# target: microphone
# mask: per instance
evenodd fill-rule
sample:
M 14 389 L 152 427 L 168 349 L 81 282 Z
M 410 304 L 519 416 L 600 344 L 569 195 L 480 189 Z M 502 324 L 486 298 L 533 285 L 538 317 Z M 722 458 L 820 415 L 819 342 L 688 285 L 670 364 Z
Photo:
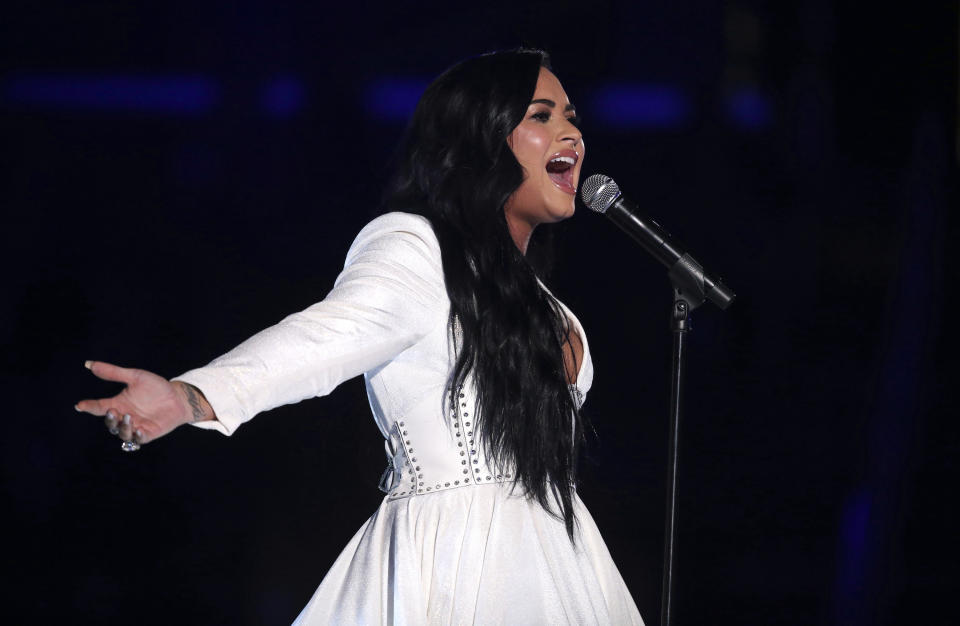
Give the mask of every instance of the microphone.
M 604 214 L 619 227 L 639 243 L 649 253 L 669 269 L 669 275 L 674 284 L 683 294 L 699 299 L 692 306 L 697 306 L 707 299 L 722 309 L 727 309 L 736 295 L 717 278 L 707 273 L 697 261 L 665 230 L 654 221 L 642 213 L 636 205 L 623 196 L 616 182 L 606 175 L 594 174 L 586 180 L 581 189 L 581 198 L 584 204 L 593 211 Z

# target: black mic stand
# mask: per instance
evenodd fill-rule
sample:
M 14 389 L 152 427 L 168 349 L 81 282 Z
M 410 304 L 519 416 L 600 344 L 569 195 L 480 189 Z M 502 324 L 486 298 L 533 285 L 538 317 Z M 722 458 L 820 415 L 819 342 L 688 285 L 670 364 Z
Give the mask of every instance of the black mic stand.
M 661 626 L 671 626 L 673 614 L 672 595 L 673 588 L 678 497 L 679 430 L 682 411 L 681 396 L 683 378 L 686 334 L 691 328 L 690 312 L 705 302 L 705 293 L 702 268 L 689 254 L 684 254 L 671 268 L 668 273 L 673 289 L 673 299 L 670 326 L 673 337 L 670 410 L 668 441 L 668 462 L 667 469 L 663 580 L 662 587 Z

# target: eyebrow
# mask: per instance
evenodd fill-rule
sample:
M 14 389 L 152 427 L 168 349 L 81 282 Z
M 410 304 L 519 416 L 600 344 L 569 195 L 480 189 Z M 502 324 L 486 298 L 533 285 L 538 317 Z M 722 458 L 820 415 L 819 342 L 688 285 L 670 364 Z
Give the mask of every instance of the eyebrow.
M 556 102 L 552 100 L 548 99 L 533 99 L 530 104 L 544 104 L 552 108 L 556 108 Z M 564 111 L 575 111 L 575 106 L 571 103 L 569 103 L 565 106 Z

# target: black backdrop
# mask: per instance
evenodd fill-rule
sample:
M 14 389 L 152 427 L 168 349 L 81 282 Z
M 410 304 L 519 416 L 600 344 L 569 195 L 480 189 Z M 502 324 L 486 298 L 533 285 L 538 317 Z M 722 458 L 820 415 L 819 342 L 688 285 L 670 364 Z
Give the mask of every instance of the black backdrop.
M 956 475 L 955 328 L 949 324 L 948 291 L 958 283 L 950 244 L 956 235 L 957 7 L 945 1 L 892 8 L 828 2 L 599 2 L 355 3 L 337 8 L 316 3 L 22 3 L 0 19 L 4 281 L 2 347 L 5 423 L 2 463 L 6 551 L 5 614 L 88 623 L 280 623 L 292 621 L 345 543 L 378 504 L 383 452 L 358 379 L 328 397 L 278 409 L 244 426 L 231 438 L 185 428 L 129 456 L 93 417 L 72 412 L 75 400 L 116 391 L 81 368 L 89 357 L 172 375 L 198 365 L 328 292 L 356 230 L 374 215 L 411 92 L 454 61 L 486 50 L 525 44 L 549 48 L 564 85 L 583 115 L 588 154 L 584 173 L 609 173 L 739 293 L 726 314 L 705 307 L 694 314 L 682 456 L 676 623 L 878 624 L 957 619 Z M 580 489 L 648 623 L 658 623 L 669 353 L 669 287 L 663 271 L 609 223 L 582 208 L 560 231 L 559 263 L 548 284 L 578 314 L 589 334 L 597 375 L 586 407 L 597 428 Z

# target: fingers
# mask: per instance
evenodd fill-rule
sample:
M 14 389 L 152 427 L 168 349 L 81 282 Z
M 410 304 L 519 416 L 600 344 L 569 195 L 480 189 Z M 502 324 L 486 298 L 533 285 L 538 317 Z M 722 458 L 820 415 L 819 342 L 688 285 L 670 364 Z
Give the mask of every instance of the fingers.
M 130 414 L 124 414 L 122 417 L 118 426 L 119 430 L 119 437 L 125 441 L 131 441 L 133 437 L 133 431 L 132 418 Z
M 115 409 L 111 408 L 106 411 L 104 423 L 111 435 L 117 436 L 122 440 L 126 442 L 134 442 L 138 444 L 144 444 L 150 439 L 144 431 L 147 423 L 140 424 L 131 414 L 127 413 L 120 415 Z
M 121 419 L 119 427 L 119 435 L 123 442 L 120 448 L 125 452 L 133 452 L 140 449 L 140 443 L 143 439 L 141 431 L 138 429 L 134 430 L 132 418 L 130 414 L 125 414 Z
M 129 368 L 125 368 L 104 362 L 92 361 L 86 361 L 84 364 L 94 375 L 101 379 L 129 384 L 133 382 L 138 374 L 139 370 Z
M 78 411 L 85 412 L 98 416 L 105 416 L 109 408 L 108 402 L 114 398 L 109 399 L 89 399 L 83 400 L 77 403 L 74 408 Z
M 105 424 L 108 430 L 111 435 L 119 435 L 119 424 L 117 416 L 115 412 L 112 409 L 107 411 L 105 419 Z

